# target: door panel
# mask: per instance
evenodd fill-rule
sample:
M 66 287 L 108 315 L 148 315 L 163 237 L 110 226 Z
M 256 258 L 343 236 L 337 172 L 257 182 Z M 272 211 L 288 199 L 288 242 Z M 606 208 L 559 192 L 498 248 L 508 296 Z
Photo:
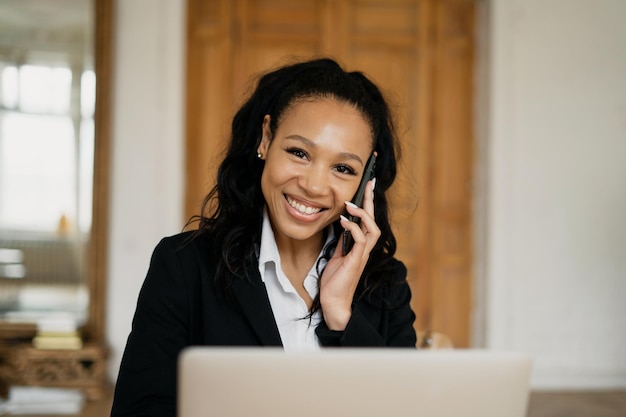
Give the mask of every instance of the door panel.
M 469 0 L 264 0 L 188 0 L 187 143 L 186 215 L 198 214 L 200 203 L 214 181 L 214 174 L 226 143 L 232 116 L 252 88 L 252 77 L 268 69 L 302 58 L 325 55 L 333 57 L 348 69 L 362 71 L 382 88 L 393 110 L 402 152 L 397 180 L 392 191 L 392 220 L 398 243 L 397 257 L 406 263 L 414 296 L 412 304 L 417 316 L 415 329 L 429 329 L 446 333 L 458 347 L 469 346 L 471 316 L 471 243 L 472 105 L 474 3 Z

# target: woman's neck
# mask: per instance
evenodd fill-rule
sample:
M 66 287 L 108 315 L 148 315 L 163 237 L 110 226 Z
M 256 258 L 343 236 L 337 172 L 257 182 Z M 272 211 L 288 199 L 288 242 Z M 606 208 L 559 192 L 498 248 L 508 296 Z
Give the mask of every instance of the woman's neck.
M 311 268 L 318 257 L 324 243 L 324 233 L 320 233 L 306 240 L 297 240 L 281 236 L 275 235 L 276 243 L 284 271 L 286 266 L 291 270 L 304 271 L 305 276 Z

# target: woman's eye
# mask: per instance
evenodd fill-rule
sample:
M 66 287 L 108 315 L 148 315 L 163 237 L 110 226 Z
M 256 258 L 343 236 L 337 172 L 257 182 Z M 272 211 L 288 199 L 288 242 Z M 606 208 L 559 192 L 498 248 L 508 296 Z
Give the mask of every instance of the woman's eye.
M 302 159 L 307 158 L 307 156 L 306 152 L 300 149 L 294 148 L 289 148 L 291 149 L 287 149 L 287 152 L 297 157 Z
M 344 174 L 352 175 L 356 175 L 356 172 L 350 167 L 346 165 L 338 165 L 336 168 L 337 172 Z

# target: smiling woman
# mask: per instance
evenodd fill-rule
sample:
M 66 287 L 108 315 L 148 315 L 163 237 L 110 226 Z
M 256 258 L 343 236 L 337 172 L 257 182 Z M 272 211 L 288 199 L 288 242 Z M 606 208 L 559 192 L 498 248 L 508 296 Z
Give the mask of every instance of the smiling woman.
M 372 151 L 373 140 L 368 122 L 359 111 L 350 104 L 343 103 L 333 98 L 322 98 L 293 103 L 279 122 L 275 134 L 270 131 L 270 115 L 264 118 L 262 139 L 258 149 L 258 154 L 265 164 L 261 178 L 261 186 L 273 234 L 280 257 L 280 264 L 289 282 L 311 310 L 316 290 L 310 292 L 303 285 L 310 269 L 318 256 L 324 241 L 324 230 L 346 211 L 345 203 L 354 195 L 365 168 L 364 162 Z M 375 222 L 370 221 L 369 228 L 378 230 Z M 349 312 L 344 311 L 343 318 L 350 318 Z M 350 294 L 339 288 L 340 295 Z M 370 241 L 377 242 L 371 234 Z M 345 322 L 335 327 L 345 327 Z
M 360 72 L 347 72 L 329 58 L 286 65 L 261 77 L 255 90 L 233 118 L 230 146 L 218 170 L 217 184 L 205 199 L 198 229 L 163 239 L 156 249 L 141 292 L 117 381 L 112 416 L 140 415 L 171 416 L 176 414 L 177 355 L 189 345 L 250 346 L 281 346 L 286 350 L 310 350 L 333 346 L 415 347 L 414 314 L 410 307 L 410 293 L 404 265 L 394 258 L 396 243 L 389 223 L 386 193 L 396 175 L 396 142 L 389 110 L 378 88 Z M 367 181 L 362 208 L 350 202 L 364 176 L 365 162 L 374 151 L 378 156 L 374 180 Z M 351 250 L 345 254 L 340 248 L 344 230 L 349 230 L 355 242 Z M 348 220 L 347 214 L 359 219 L 360 223 Z
M 319 99 L 314 101 L 305 101 L 294 104 L 279 123 L 275 134 L 270 131 L 270 117 L 266 116 L 263 125 L 263 135 L 258 151 L 265 163 L 261 183 L 264 198 L 269 210 L 270 218 L 279 247 L 285 245 L 284 250 L 289 250 L 283 238 L 305 243 L 310 238 L 317 239 L 323 228 L 337 220 L 345 210 L 345 204 L 354 194 L 364 170 L 364 164 L 372 150 L 371 129 L 359 111 L 350 105 L 333 99 Z M 318 238 L 312 246 L 316 248 L 320 242 Z

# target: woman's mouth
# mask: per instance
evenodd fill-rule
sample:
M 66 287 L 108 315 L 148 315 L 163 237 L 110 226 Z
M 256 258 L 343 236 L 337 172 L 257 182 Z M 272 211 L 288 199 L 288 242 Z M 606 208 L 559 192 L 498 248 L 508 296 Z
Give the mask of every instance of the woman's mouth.
M 302 214 L 310 215 L 318 213 L 323 210 L 323 209 L 324 208 L 307 206 L 303 204 L 298 202 L 286 194 L 285 197 L 289 205 Z

